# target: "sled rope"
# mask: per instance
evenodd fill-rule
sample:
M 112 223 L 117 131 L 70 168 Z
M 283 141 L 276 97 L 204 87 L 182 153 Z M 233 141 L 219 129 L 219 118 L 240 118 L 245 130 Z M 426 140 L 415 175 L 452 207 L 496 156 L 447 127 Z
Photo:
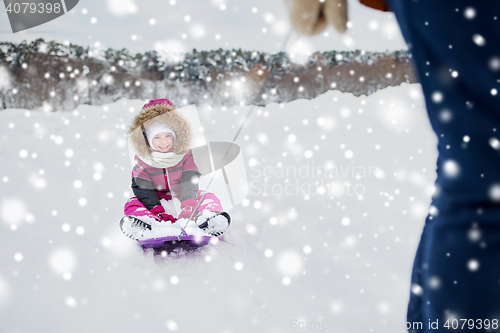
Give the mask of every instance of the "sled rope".
M 258 98 L 260 98 L 265 91 L 269 83 L 274 77 L 276 73 L 276 69 L 281 65 L 283 58 L 283 53 L 285 49 L 292 34 L 293 30 L 291 28 L 283 42 L 281 49 L 278 54 L 280 55 L 278 59 L 274 65 L 273 65 L 269 75 L 266 78 L 262 84 L 259 91 L 254 98 L 251 106 L 238 130 L 235 135 L 231 143 L 234 143 L 240 134 L 247 121 L 252 113 L 253 109 L 255 108 L 255 104 Z M 215 177 L 216 173 L 216 170 L 219 170 L 226 157 L 229 152 L 231 146 L 228 146 L 223 158 L 222 158 L 220 163 L 219 168 L 215 168 L 214 174 L 203 192 L 202 197 L 198 200 L 196 205 L 188 220 L 182 228 L 178 238 L 180 241 L 181 236 L 184 232 L 187 225 L 192 220 L 193 216 L 197 211 L 200 204 L 203 200 L 207 192 L 207 191 Z

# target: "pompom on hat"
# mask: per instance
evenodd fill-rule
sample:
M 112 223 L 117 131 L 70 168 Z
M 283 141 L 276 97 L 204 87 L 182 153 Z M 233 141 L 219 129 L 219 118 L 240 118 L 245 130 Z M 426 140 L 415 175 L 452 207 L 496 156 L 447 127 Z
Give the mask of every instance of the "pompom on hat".
M 161 104 L 169 105 L 170 106 L 175 107 L 173 103 L 170 100 L 166 99 L 153 99 L 155 100 L 151 100 L 143 106 L 143 109 L 145 109 Z
M 142 127 L 145 133 L 144 125 L 147 121 L 176 109 L 175 105 L 168 99 L 163 98 L 161 99 L 154 99 L 144 104 L 139 114 L 135 117 L 129 130 L 129 134 L 133 132 L 137 127 Z M 174 132 L 176 129 L 173 126 Z

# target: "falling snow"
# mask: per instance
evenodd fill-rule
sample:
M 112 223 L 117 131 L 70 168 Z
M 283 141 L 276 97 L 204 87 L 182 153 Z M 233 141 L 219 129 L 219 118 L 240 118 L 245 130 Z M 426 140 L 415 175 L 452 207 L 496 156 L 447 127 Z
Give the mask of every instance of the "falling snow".
M 255 110 L 237 141 L 246 163 L 249 194 L 241 204 L 229 211 L 233 219 L 229 230 L 220 240 L 190 253 L 145 252 L 120 233 L 118 226 L 126 200 L 131 196 L 129 159 L 126 138 L 127 126 L 143 104 L 141 100 L 121 100 L 101 106 L 80 105 L 75 112 L 33 112 L 27 118 L 24 110 L 5 110 L 0 115 L 0 122 L 11 145 L 1 153 L 16 167 L 1 168 L 0 226 L 6 260 L 0 272 L 0 317 L 21 306 L 33 316 L 33 324 L 26 322 L 23 331 L 36 331 L 38 323 L 76 332 L 89 332 L 96 323 L 84 322 L 75 327 L 72 316 L 100 316 L 102 323 L 118 331 L 141 330 L 236 332 L 243 324 L 255 331 L 280 330 L 281 325 L 298 316 L 329 316 L 362 317 L 375 321 L 381 316 L 396 321 L 404 315 L 406 301 L 399 296 L 410 288 L 407 265 L 413 258 L 424 217 L 428 213 L 435 176 L 436 140 L 428 123 L 419 84 L 403 84 L 360 97 L 331 90 L 315 99 L 270 105 Z M 206 138 L 211 141 L 231 141 L 237 131 L 232 125 L 241 123 L 249 110 L 249 106 L 219 107 L 198 106 Z M 259 313 L 272 310 L 276 317 L 247 318 L 249 313 Z M 56 319 L 49 316 L 45 305 L 66 315 Z M 225 322 L 207 320 L 217 316 L 221 308 L 227 315 Z M 174 300 L 179 307 L 165 312 L 165 306 Z M 185 304 L 189 304 L 190 311 L 177 311 Z M 496 199 L 498 190 L 492 187 L 491 196 Z M 18 133 L 25 133 L 26 139 L 19 140 Z M 384 292 L 388 284 L 395 293 Z M 336 292 L 325 294 L 325 286 Z M 194 312 L 202 320 L 192 320 Z M 477 139 L 470 135 L 471 144 Z M 233 8 L 226 2 L 228 12 Z

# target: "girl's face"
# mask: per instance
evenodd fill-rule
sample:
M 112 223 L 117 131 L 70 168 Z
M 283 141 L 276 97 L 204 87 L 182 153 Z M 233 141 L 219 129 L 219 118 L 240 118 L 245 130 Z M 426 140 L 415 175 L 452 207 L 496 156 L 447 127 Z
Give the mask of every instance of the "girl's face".
M 172 134 L 168 132 L 161 132 L 154 136 L 153 141 L 152 139 L 153 147 L 156 151 L 163 152 L 167 152 L 172 148 L 174 143 L 174 139 Z

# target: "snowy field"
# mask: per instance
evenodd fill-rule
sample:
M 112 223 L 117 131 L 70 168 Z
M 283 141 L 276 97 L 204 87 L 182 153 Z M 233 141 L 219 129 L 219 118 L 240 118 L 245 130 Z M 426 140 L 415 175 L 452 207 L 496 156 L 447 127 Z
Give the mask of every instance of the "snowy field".
M 43 332 L 59 333 L 138 332 L 201 332 L 218 333 L 320 331 L 336 331 L 341 323 L 348 332 L 371 332 L 369 324 L 384 321 L 384 332 L 405 332 L 399 324 L 405 321 L 413 259 L 433 191 L 437 141 L 428 121 L 419 84 L 403 84 L 378 91 L 368 97 L 330 91 L 312 100 L 301 100 L 254 109 L 236 142 L 242 148 L 250 191 L 243 203 L 230 211 L 234 221 L 219 242 L 191 252 L 162 256 L 143 250 L 120 232 L 118 226 L 125 202 L 130 195 L 130 165 L 126 140 L 126 131 L 132 119 L 140 110 L 144 100 L 122 100 L 102 106 L 81 105 L 75 111 L 50 113 L 12 109 L 0 112 L 0 252 L 0 333 Z M 250 107 L 243 106 L 226 109 L 197 106 L 207 141 L 231 141 Z

